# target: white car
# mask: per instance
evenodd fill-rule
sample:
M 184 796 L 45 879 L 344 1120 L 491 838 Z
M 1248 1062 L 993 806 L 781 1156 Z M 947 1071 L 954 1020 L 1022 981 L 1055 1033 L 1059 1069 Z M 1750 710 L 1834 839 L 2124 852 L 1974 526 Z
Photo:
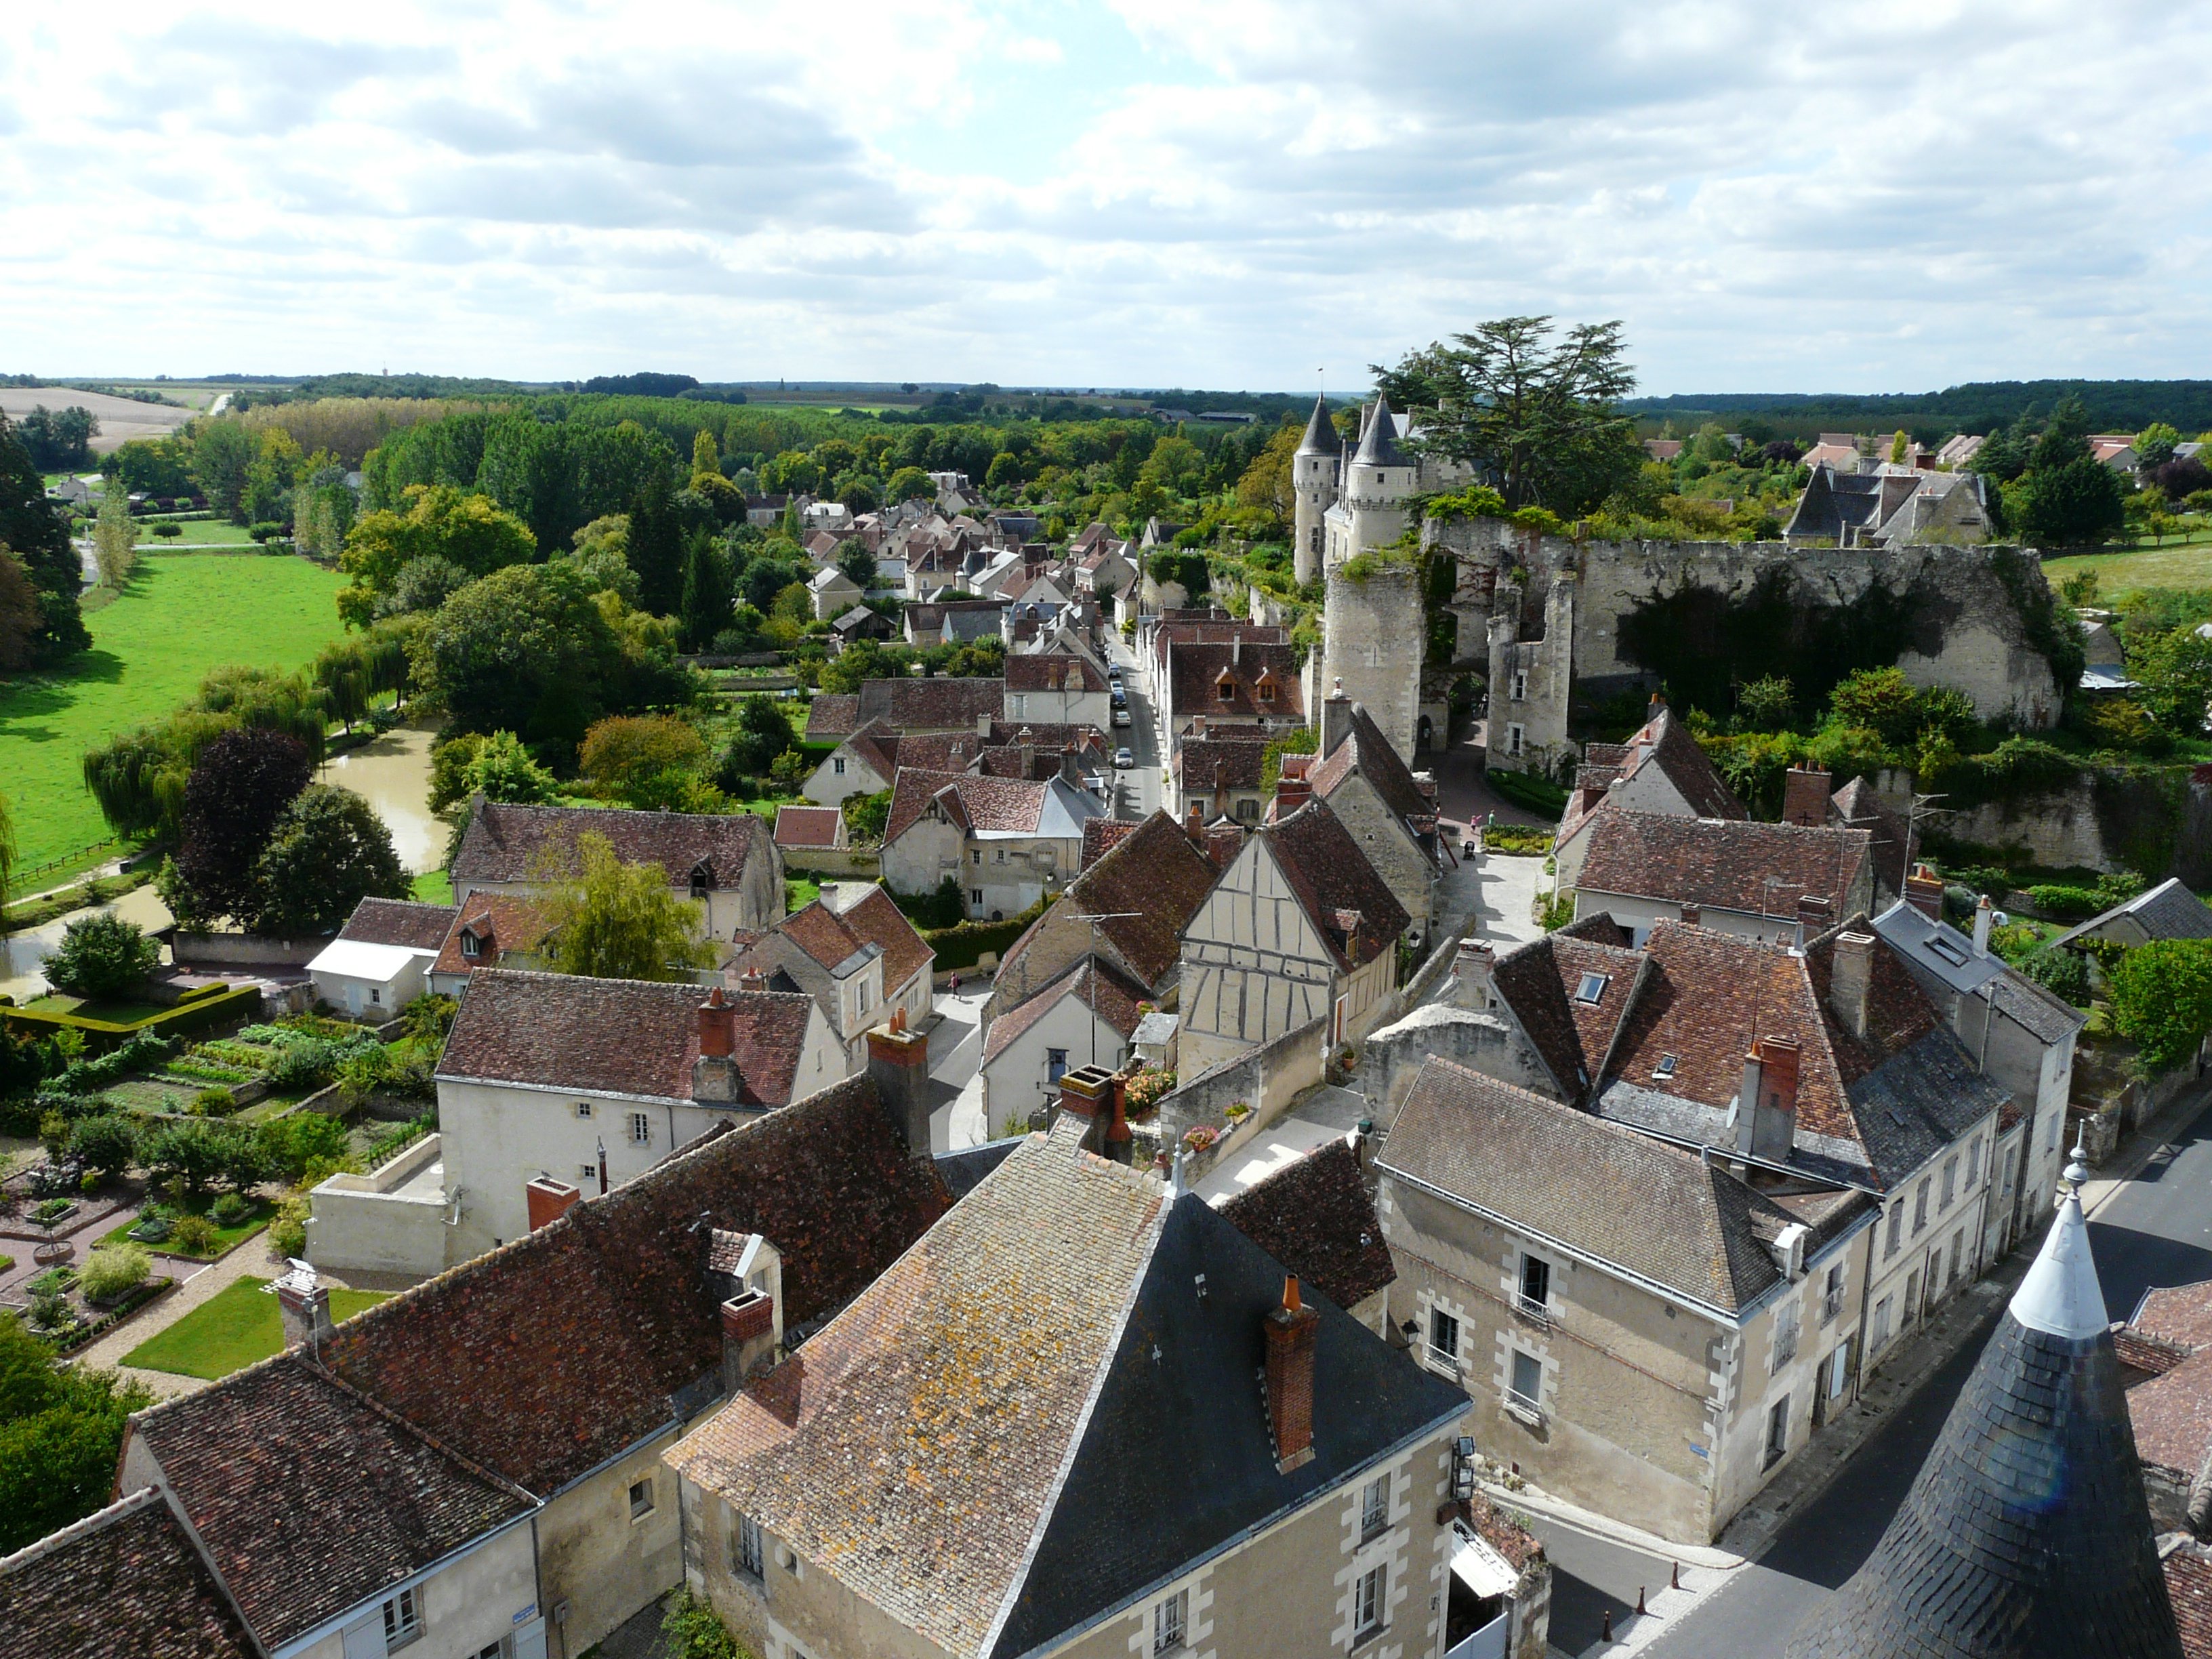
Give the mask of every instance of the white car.
M 1132 724 L 1131 713 L 1125 708 L 1114 709 L 1112 716 L 1112 725 L 1117 728 L 1129 727 Z
M 1117 770 L 1131 769 L 1135 764 L 1132 750 L 1125 745 L 1117 748 L 1115 753 L 1114 764 Z

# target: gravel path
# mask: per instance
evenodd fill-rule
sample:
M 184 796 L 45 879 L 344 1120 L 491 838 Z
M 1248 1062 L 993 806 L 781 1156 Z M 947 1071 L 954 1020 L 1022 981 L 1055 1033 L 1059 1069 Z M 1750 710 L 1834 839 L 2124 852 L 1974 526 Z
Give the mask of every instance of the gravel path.
M 155 1271 L 173 1276 L 188 1272 L 191 1276 L 73 1357 L 76 1363 L 92 1367 L 116 1369 L 124 1377 L 144 1382 L 161 1399 L 186 1395 L 208 1386 L 201 1378 L 122 1365 L 122 1357 L 244 1276 L 271 1277 L 283 1270 L 283 1260 L 271 1250 L 265 1229 L 215 1263 L 195 1268 L 174 1259 L 155 1256 Z

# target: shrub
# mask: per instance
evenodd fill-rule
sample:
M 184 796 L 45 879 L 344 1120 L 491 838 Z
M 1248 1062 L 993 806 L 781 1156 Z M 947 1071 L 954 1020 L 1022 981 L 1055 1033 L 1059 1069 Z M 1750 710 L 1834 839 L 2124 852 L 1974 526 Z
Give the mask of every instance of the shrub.
M 169 1242 L 173 1249 L 182 1254 L 200 1255 L 211 1254 L 220 1244 L 217 1225 L 204 1215 L 187 1214 L 177 1218 L 171 1229 Z
M 333 1119 L 313 1111 L 301 1111 L 263 1124 L 259 1133 L 260 1147 L 270 1164 L 283 1179 L 297 1183 L 313 1168 L 333 1166 L 345 1160 L 349 1141 L 344 1127 Z
M 114 1300 L 144 1282 L 150 1270 L 147 1254 L 135 1244 L 101 1244 L 92 1249 L 80 1277 L 80 1288 L 87 1299 L 97 1303 Z
M 251 1204 L 238 1193 L 228 1193 L 218 1197 L 211 1206 L 210 1213 L 220 1226 L 233 1226 L 244 1220 L 251 1210 Z
M 2087 1008 L 2093 999 L 2087 963 L 2082 956 L 2069 950 L 2047 947 L 2027 957 L 2017 968 L 2023 975 L 2076 1007 Z
M 135 1159 L 138 1134 L 131 1121 L 118 1114 L 105 1113 L 80 1119 L 69 1130 L 68 1151 L 90 1171 L 111 1177 L 123 1174 Z
M 2106 906 L 2096 890 L 2073 884 L 2054 884 L 2031 886 L 2025 890 L 2039 910 L 2061 921 L 2080 921 L 2097 914 Z
M 228 1087 L 215 1086 L 198 1091 L 191 1104 L 194 1115 L 212 1117 L 225 1117 L 237 1109 L 237 1100 Z
M 679 1590 L 671 1600 L 661 1626 L 665 1641 L 664 1646 L 672 1659 L 754 1659 L 750 1650 L 733 1637 L 708 1602 L 694 1599 L 687 1588 Z
M 101 914 L 70 921 L 58 948 L 43 966 L 44 975 L 58 990 L 88 999 L 113 998 L 135 988 L 159 965 L 160 946 L 137 925 L 113 915 Z
M 284 536 L 285 526 L 281 522 L 269 521 L 261 521 L 252 524 L 248 528 L 248 535 L 255 543 L 264 544 Z
M 306 1252 L 305 1224 L 311 1210 L 311 1202 L 304 1194 L 294 1193 L 281 1201 L 267 1231 L 273 1247 L 286 1256 L 297 1258 Z
M 1498 824 L 1483 830 L 1481 843 L 1484 852 L 1514 856 L 1544 856 L 1551 851 L 1555 832 L 1536 826 Z
M 151 532 L 156 538 L 171 539 L 179 538 L 182 533 L 182 526 L 173 520 L 155 523 L 151 528 Z
M 40 1331 L 53 1332 L 74 1322 L 65 1297 L 58 1291 L 46 1291 L 33 1294 L 29 1306 L 31 1325 Z
M 2153 1076 L 2187 1063 L 2212 1025 L 2212 939 L 2158 940 L 2130 949 L 2108 979 L 2115 1024 L 2122 1034 L 2138 1042 L 2141 1069 Z

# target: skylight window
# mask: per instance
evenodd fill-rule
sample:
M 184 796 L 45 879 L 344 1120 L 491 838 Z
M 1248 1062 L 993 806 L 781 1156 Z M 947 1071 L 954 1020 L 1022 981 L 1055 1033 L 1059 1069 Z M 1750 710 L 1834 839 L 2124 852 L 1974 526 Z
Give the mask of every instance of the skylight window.
M 1966 951 L 1956 940 L 1944 934 L 1936 933 L 1925 941 L 1926 948 L 1940 957 L 1956 965 L 1964 966 L 1968 959 Z
M 1577 1001 L 1595 1006 L 1601 1000 L 1609 981 L 1609 975 L 1595 972 L 1585 972 L 1581 977 L 1575 996 Z
M 1662 1081 L 1670 1079 L 1674 1076 L 1679 1057 L 1672 1054 L 1662 1053 L 1655 1066 L 1652 1075 L 1655 1081 Z

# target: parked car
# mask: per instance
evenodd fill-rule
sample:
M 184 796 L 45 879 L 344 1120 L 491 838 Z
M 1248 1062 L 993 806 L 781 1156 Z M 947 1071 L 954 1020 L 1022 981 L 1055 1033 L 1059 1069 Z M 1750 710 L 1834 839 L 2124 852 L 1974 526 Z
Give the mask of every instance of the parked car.
M 1133 725 L 1129 711 L 1125 708 L 1117 708 L 1112 713 L 1112 725 L 1117 728 L 1126 728 Z
M 1117 685 L 1112 688 L 1111 697 L 1113 706 L 1118 708 L 1125 706 L 1127 702 L 1126 688 Z
M 1132 750 L 1128 746 L 1124 745 L 1117 748 L 1115 753 L 1114 763 L 1116 770 L 1122 770 L 1133 769 L 1135 763 Z

